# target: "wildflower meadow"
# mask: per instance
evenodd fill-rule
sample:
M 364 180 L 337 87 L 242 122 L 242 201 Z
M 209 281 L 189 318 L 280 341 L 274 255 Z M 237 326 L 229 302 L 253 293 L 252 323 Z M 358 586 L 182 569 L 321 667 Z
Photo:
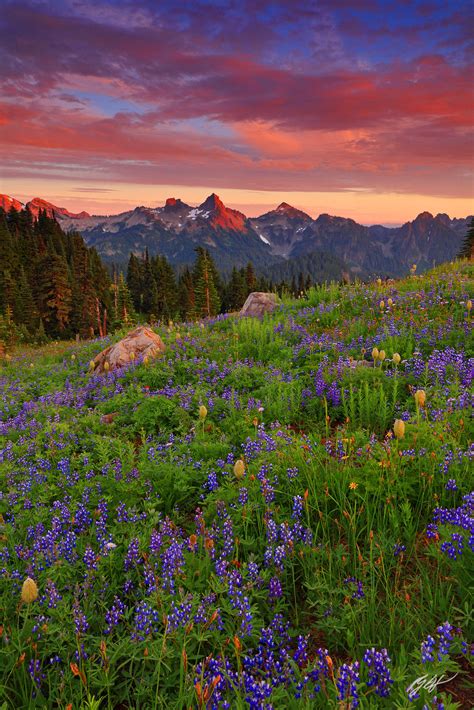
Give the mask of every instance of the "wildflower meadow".
M 313 287 L 302 300 L 283 298 L 274 313 L 258 320 L 225 314 L 201 323 L 155 325 L 167 348 L 158 360 L 134 361 L 122 369 L 95 373 L 89 362 L 112 341 L 67 342 L 13 352 L 0 364 L 0 709 L 49 708 L 68 710 L 303 708 L 453 710 L 474 705 L 473 645 L 474 509 L 472 422 L 472 287 L 473 265 L 463 261 L 399 281 Z

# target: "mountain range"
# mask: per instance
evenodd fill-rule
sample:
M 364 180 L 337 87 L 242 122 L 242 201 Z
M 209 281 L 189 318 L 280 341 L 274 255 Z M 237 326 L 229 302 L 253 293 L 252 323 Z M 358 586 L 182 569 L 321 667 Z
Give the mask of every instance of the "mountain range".
M 163 254 L 175 266 L 194 262 L 196 246 L 202 246 L 208 249 L 221 271 L 228 271 L 234 266 L 241 267 L 252 261 L 258 271 L 280 270 L 291 261 L 304 265 L 306 259 L 324 263 L 324 254 L 332 271 L 348 272 L 352 277 L 391 276 L 404 275 L 415 262 L 419 272 L 456 257 L 472 217 L 452 219 L 446 214 L 421 213 L 412 221 L 394 228 L 379 225 L 364 226 L 351 219 L 321 214 L 316 219 L 284 202 L 275 209 L 255 218 L 249 218 L 239 211 L 226 207 L 214 192 L 199 207 L 193 207 L 176 198 L 170 198 L 160 207 L 139 206 L 132 210 L 109 216 L 90 215 L 86 212 L 74 213 L 39 198 L 23 203 L 6 195 L 0 195 L 0 206 L 8 211 L 12 207 L 18 210 L 27 207 L 36 218 L 41 209 L 54 216 L 65 231 L 79 231 L 89 246 L 94 246 L 104 260 L 123 266 L 127 263 L 130 252 L 141 254 L 147 249 L 150 255 Z

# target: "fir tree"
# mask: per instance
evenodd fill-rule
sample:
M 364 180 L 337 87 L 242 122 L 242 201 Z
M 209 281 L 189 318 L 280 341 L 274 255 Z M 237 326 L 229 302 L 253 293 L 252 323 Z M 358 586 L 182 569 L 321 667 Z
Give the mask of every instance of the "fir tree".
M 465 237 L 459 253 L 458 258 L 474 259 L 474 216 L 471 220 L 467 233 Z
M 157 287 L 151 263 L 147 253 L 146 254 L 142 267 L 142 290 L 141 311 L 148 316 L 151 314 L 158 317 L 158 296 Z
M 246 287 L 247 291 L 247 295 L 255 291 L 257 281 L 253 265 L 250 261 L 247 265 L 245 272 Z
M 219 312 L 220 306 L 220 300 L 216 285 L 216 277 L 217 271 L 209 252 L 201 247 L 196 248 L 197 256 L 193 276 L 195 294 L 196 312 L 198 317 L 210 317 L 215 315 Z
M 68 337 L 75 332 L 82 332 L 89 335 L 93 329 L 97 302 L 103 317 L 110 301 L 110 279 L 95 250 L 87 247 L 79 233 L 65 234 L 57 222 L 42 211 L 35 223 L 28 209 L 19 212 L 13 208 L 6 214 L 0 209 L 0 315 L 9 313 L 17 332 L 33 340 L 41 320 L 45 337 Z
M 246 269 L 237 270 L 235 266 L 232 270 L 230 278 L 225 291 L 224 309 L 227 311 L 236 311 L 241 309 L 246 299 L 248 292 L 246 273 Z
M 70 320 L 72 301 L 72 291 L 69 280 L 66 260 L 58 254 L 52 254 L 45 257 L 39 262 L 38 275 L 39 301 L 39 310 L 40 316 L 48 327 L 49 333 L 54 336 L 65 336 Z
M 292 278 L 290 288 L 290 293 L 294 296 L 298 295 L 297 294 L 297 287 L 295 275 L 293 275 Z M 286 285 L 282 283 L 280 287 L 282 291 L 285 286 Z
M 152 261 L 152 265 L 157 293 L 157 315 L 162 319 L 166 321 L 174 318 L 178 313 L 179 309 L 176 279 L 174 271 L 167 259 L 163 256 L 157 256 Z
M 132 252 L 130 254 L 127 271 L 127 285 L 129 289 L 135 310 L 139 313 L 142 309 L 142 300 L 143 284 L 142 271 L 139 259 Z
M 300 271 L 298 277 L 298 296 L 304 295 L 305 291 L 305 280 L 304 275 L 302 271 Z
M 185 267 L 179 278 L 178 285 L 178 307 L 181 318 L 190 320 L 196 318 L 196 302 L 193 277 L 189 267 Z
M 37 312 L 31 288 L 26 276 L 24 267 L 21 265 L 19 270 L 17 286 L 17 295 L 13 309 L 16 322 L 25 326 L 26 332 L 33 332 L 37 322 Z
M 117 286 L 117 292 L 115 320 L 118 324 L 129 326 L 135 322 L 135 314 L 131 297 L 127 284 L 122 273 L 119 276 Z

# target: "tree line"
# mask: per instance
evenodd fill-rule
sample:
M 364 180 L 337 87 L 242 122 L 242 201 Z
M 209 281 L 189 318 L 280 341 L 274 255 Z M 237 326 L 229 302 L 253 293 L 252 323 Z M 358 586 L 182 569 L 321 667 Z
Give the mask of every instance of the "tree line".
M 176 272 L 164 256 L 149 256 L 147 251 L 142 255 L 130 254 L 127 270 L 126 284 L 128 289 L 129 314 L 141 314 L 151 321 L 158 320 L 195 320 L 214 316 L 220 313 L 240 310 L 249 294 L 254 291 L 269 291 L 281 294 L 285 292 L 295 296 L 305 293 L 312 284 L 312 278 L 301 271 L 287 280 L 281 280 L 277 282 L 257 274 L 251 262 L 239 269 L 234 267 L 226 279 L 221 275 L 209 251 L 202 247 L 197 247 L 194 265 L 185 267 Z
M 55 219 L 49 217 L 43 210 L 35 221 L 29 209 L 19 211 L 12 209 L 7 213 L 0 209 L 0 339 L 5 341 L 20 340 L 39 342 L 50 338 L 68 338 L 76 334 L 89 337 L 107 328 L 107 317 L 111 317 L 111 302 L 110 277 L 95 249 L 86 246 L 80 234 L 76 232 L 64 233 Z
M 54 218 L 41 211 L 36 221 L 28 209 L 18 211 L 13 208 L 7 213 L 0 208 L 0 342 L 24 341 L 41 343 L 49 339 L 103 336 L 115 328 L 141 321 L 195 320 L 214 316 L 223 312 L 239 311 L 251 291 L 267 291 L 298 296 L 304 295 L 313 282 L 310 269 L 316 273 L 328 268 L 340 274 L 339 265 L 328 263 L 321 254 L 308 255 L 304 262 L 296 260 L 279 265 L 268 272 L 275 280 L 257 274 L 251 262 L 241 269 L 234 267 L 226 279 L 220 273 L 209 251 L 202 247 L 196 248 L 195 262 L 176 271 L 163 255 L 150 256 L 146 250 L 142 255 L 130 254 L 126 275 L 114 269 L 111 277 L 94 248 L 88 247 L 78 232 L 65 233 Z M 473 257 L 474 220 L 470 224 L 459 257 Z
M 250 292 L 255 290 L 299 293 L 310 285 L 310 280 L 302 276 L 277 283 L 256 274 L 252 262 L 242 269 L 233 268 L 227 279 L 221 275 L 210 253 L 202 247 L 197 247 L 194 264 L 176 271 L 164 256 L 149 256 L 147 251 L 139 256 L 131 253 L 125 275 L 114 268 L 112 275 L 105 267 L 95 249 L 87 246 L 79 232 L 65 233 L 57 221 L 42 210 L 36 220 L 28 209 L 19 211 L 13 208 L 7 213 L 0 208 L 0 342 L 11 344 L 15 342 L 45 342 L 50 339 L 87 338 L 105 335 L 116 328 L 142 321 L 192 320 L 215 316 L 220 313 L 239 310 Z

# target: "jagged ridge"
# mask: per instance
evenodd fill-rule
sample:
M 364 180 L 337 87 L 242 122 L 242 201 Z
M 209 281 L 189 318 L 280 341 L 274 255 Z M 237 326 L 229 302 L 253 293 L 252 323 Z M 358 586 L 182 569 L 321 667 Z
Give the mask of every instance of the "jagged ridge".
M 195 248 L 200 245 L 209 249 L 222 270 L 252 262 L 262 269 L 288 259 L 299 258 L 318 252 L 330 254 L 345 264 L 353 275 L 367 276 L 375 274 L 394 276 L 405 273 L 413 263 L 417 263 L 419 271 L 455 257 L 472 218 L 451 219 L 445 214 L 420 213 L 416 219 L 397 228 L 389 228 L 378 225 L 366 227 L 350 219 L 321 214 L 316 219 L 284 202 L 274 209 L 256 218 L 248 218 L 239 211 L 226 207 L 218 195 L 212 193 L 196 208 L 172 196 L 160 207 L 141 207 L 113 216 L 94 216 L 86 212 L 74 213 L 37 197 L 26 204 L 5 195 L 0 195 L 0 206 L 7 210 L 29 208 L 36 217 L 42 208 L 50 215 L 54 215 L 64 229 L 80 231 L 87 243 L 93 245 L 105 260 L 122 264 L 126 262 L 130 252 L 141 253 L 147 248 L 150 254 L 162 253 L 175 265 L 193 262 Z

